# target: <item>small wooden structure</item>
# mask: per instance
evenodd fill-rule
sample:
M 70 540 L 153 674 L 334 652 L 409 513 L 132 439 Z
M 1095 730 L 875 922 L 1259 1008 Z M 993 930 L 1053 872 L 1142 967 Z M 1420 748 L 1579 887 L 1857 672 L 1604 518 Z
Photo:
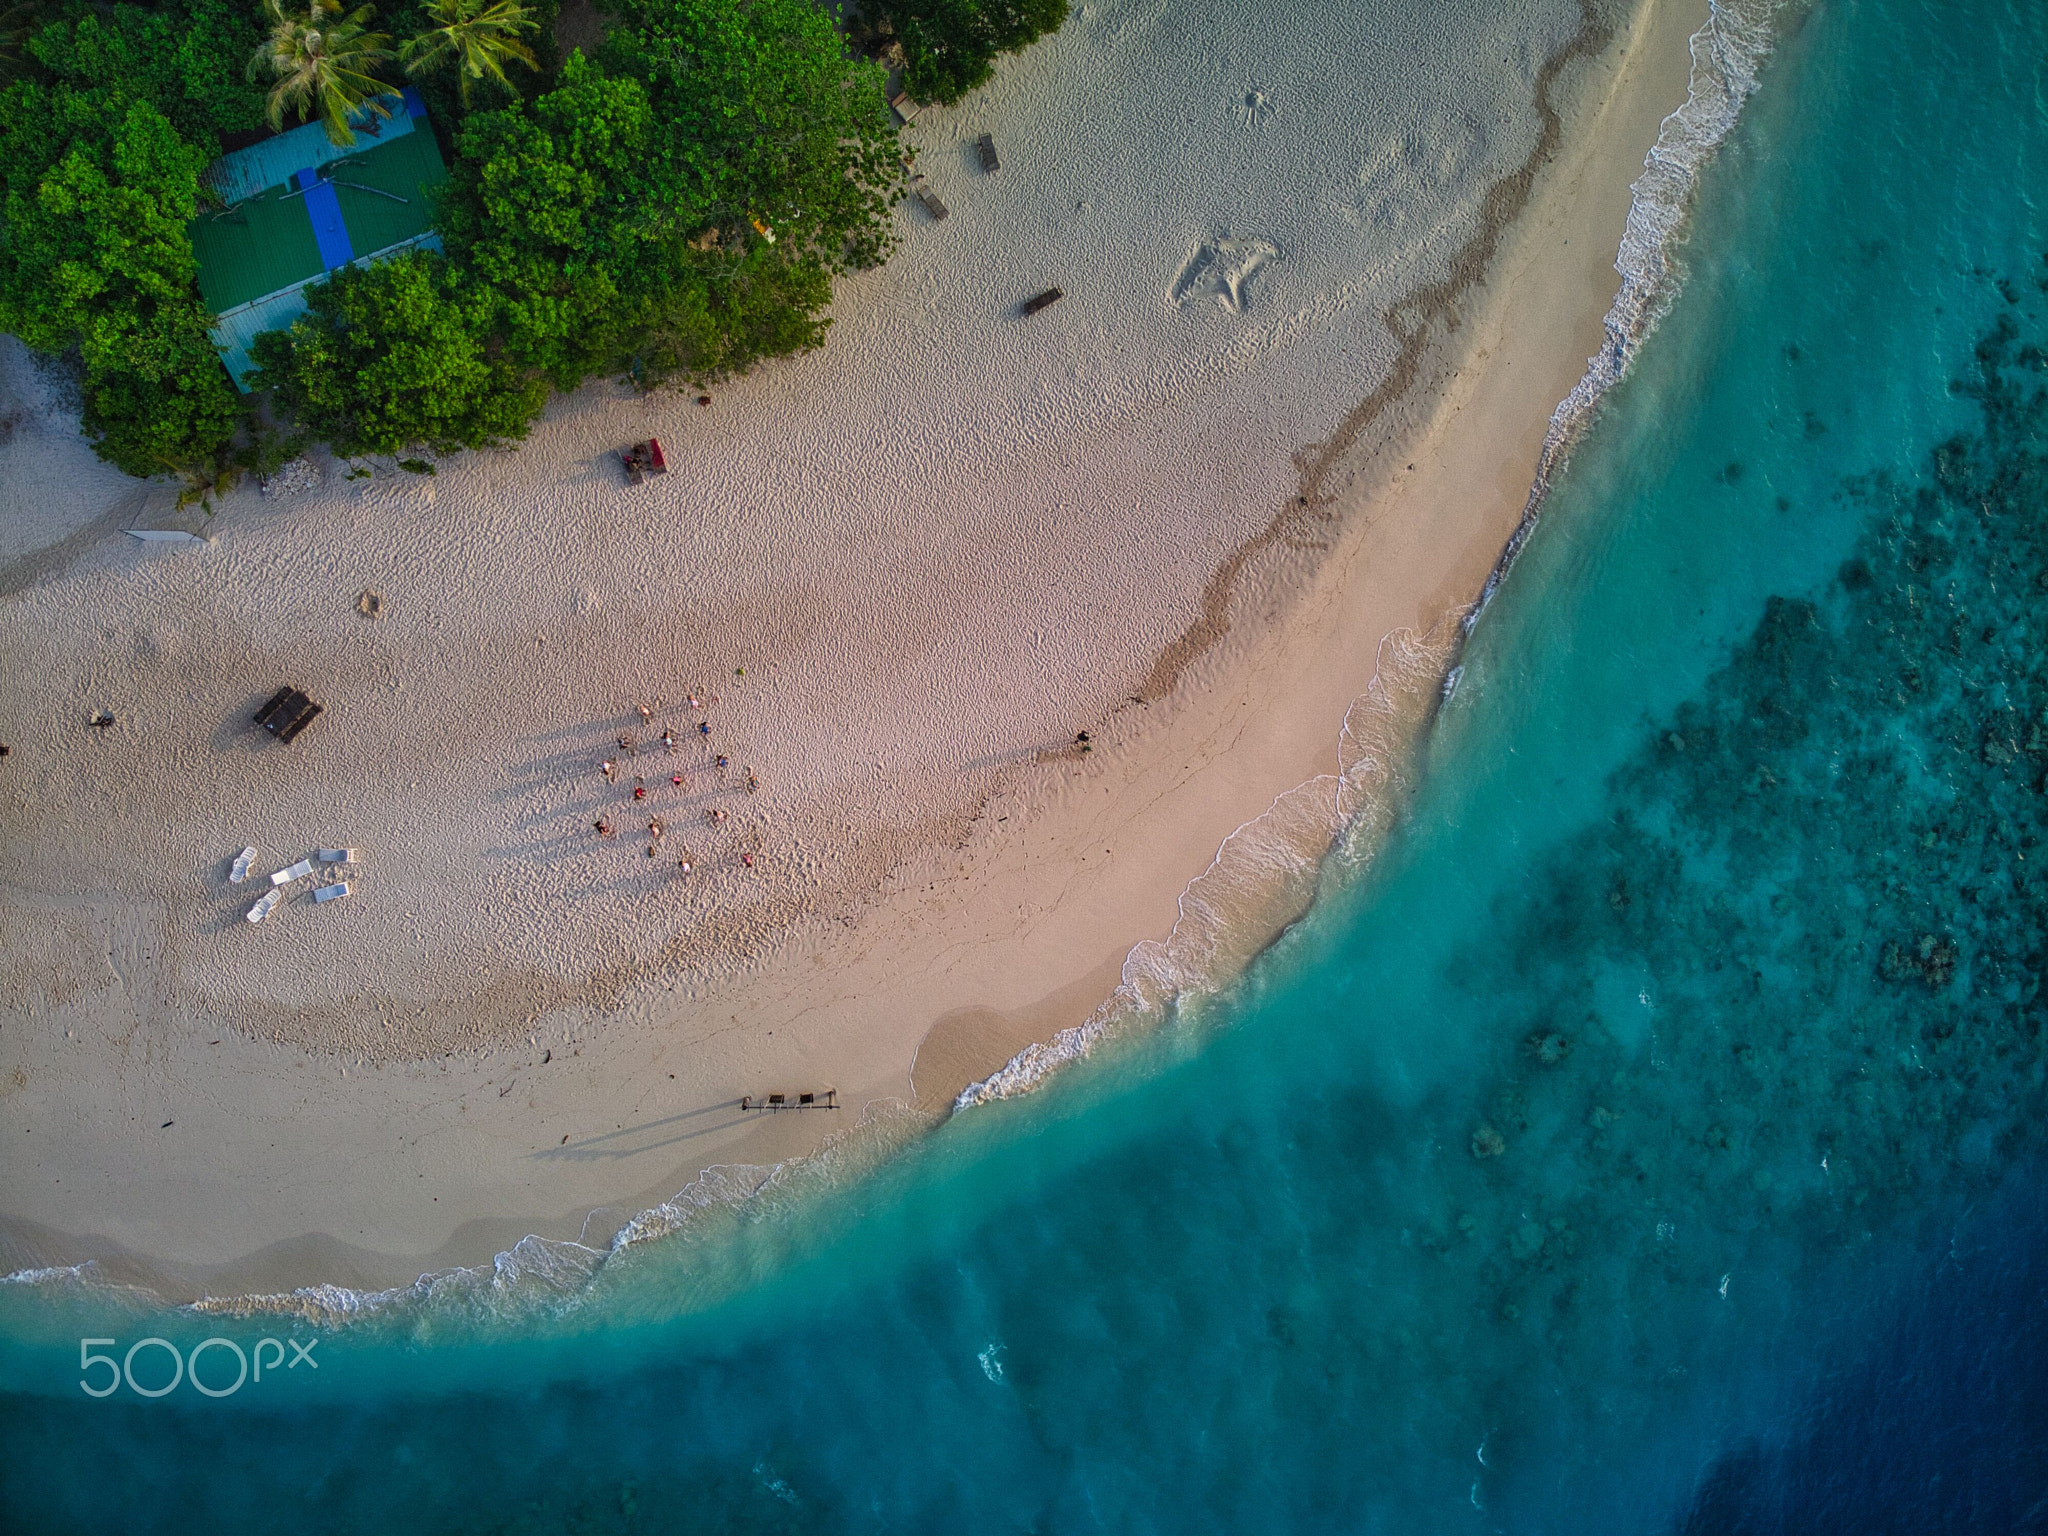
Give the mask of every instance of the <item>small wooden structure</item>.
M 1019 308 L 1020 317 L 1031 317 L 1063 298 L 1063 291 L 1056 286 L 1043 291 L 1024 301 Z
M 982 133 L 975 142 L 981 167 L 985 174 L 992 174 L 1000 170 L 1000 163 L 991 133 Z
M 756 1100 L 751 1096 L 744 1096 L 738 1105 L 742 1112 L 818 1109 L 835 1110 L 840 1108 L 836 1101 L 836 1089 L 825 1089 L 822 1093 L 806 1091 L 795 1094 L 793 1103 L 789 1094 L 778 1092 L 768 1094 L 765 1099 Z
M 664 453 L 658 439 L 650 438 L 623 451 L 621 457 L 629 484 L 641 485 L 648 474 L 665 474 L 667 470 Z
M 283 742 L 289 743 L 315 718 L 323 712 L 323 706 L 317 704 L 301 691 L 288 685 L 277 691 L 253 717 L 255 723 L 267 730 Z

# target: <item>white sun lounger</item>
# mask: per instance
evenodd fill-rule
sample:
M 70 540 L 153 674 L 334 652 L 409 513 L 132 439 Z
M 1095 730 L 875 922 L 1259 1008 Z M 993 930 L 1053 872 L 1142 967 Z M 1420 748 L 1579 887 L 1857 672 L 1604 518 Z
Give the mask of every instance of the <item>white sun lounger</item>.
M 247 878 L 257 851 L 253 846 L 244 848 L 234 861 L 230 873 L 230 882 L 234 884 L 243 883 Z
M 286 869 L 273 873 L 270 878 L 273 886 L 282 886 L 310 874 L 313 867 L 311 860 L 303 859 Z
M 343 880 L 316 887 L 312 894 L 316 903 L 324 903 L 348 895 L 351 890 L 351 882 Z
M 320 863 L 353 865 L 360 861 L 360 851 L 354 848 L 326 849 L 315 850 L 315 859 Z
M 281 899 L 281 892 L 274 889 L 259 898 L 245 916 L 250 923 L 260 923 Z

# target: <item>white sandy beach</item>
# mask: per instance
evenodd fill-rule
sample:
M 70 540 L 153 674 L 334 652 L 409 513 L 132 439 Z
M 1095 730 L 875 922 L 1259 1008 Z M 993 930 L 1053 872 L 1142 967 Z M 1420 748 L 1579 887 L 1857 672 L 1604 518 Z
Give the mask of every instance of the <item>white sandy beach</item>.
M 600 1236 L 716 1163 L 767 1163 L 807 1151 L 875 1103 L 940 1113 L 962 1087 L 1102 1005 L 1136 944 L 1168 938 L 1184 894 L 1235 830 L 1340 765 L 1342 730 L 1391 636 L 1448 635 L 1521 518 L 1550 416 L 1600 346 L 1632 181 L 1685 83 L 1706 0 L 1615 0 L 1597 37 L 1573 3 L 1400 5 L 1212 0 L 1101 0 L 956 109 L 926 111 L 905 136 L 951 217 L 904 204 L 900 252 L 840 286 L 825 347 L 695 396 L 593 387 L 555 402 L 523 448 L 351 481 L 336 463 L 303 495 L 235 494 L 207 521 L 98 463 L 16 343 L 0 359 L 0 742 L 0 1269 L 86 1259 L 177 1293 L 400 1283 L 435 1265 L 482 1263 L 523 1234 Z M 1228 891 L 1222 964 L 1235 963 L 1291 916 L 1354 793 L 1328 778 L 1290 802 L 1286 825 L 1237 844 L 1249 877 Z M 316 908 L 303 879 L 261 926 L 241 920 L 271 871 L 338 844 L 363 850 L 350 897 Z M 282 683 L 303 686 L 327 711 L 295 744 L 271 742 L 248 717 Z M 1427 698 L 1449 653 L 1399 643 L 1398 704 Z M 673 469 L 641 489 L 623 485 L 614 452 L 653 431 Z M 831 1088 L 841 1110 L 743 1116 L 739 1098 Z M 141 546 L 122 528 L 200 527 L 206 546 Z M 1579 40 L 1546 84 L 1562 125 L 1545 145 L 1538 72 Z M 1027 321 L 1017 301 L 1056 283 L 1066 297 Z M 227 883 L 244 843 L 260 850 L 252 884 Z M 971 148 L 988 131 L 1003 167 L 983 175 Z M 1428 332 L 1404 353 L 1388 312 Z

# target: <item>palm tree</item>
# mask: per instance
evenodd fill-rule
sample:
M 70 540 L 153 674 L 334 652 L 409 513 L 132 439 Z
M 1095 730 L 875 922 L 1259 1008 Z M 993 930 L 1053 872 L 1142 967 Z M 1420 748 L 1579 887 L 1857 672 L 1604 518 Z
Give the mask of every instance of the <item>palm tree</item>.
M 516 60 L 535 70 L 538 66 L 534 55 L 518 34 L 537 30 L 538 24 L 529 8 L 517 0 L 429 0 L 424 12 L 441 24 L 405 42 L 400 54 L 409 75 L 418 75 L 453 61 L 458 65 L 461 99 L 467 107 L 474 83 L 487 75 L 510 90 L 504 71 L 505 61 Z
M 250 60 L 247 77 L 253 81 L 267 75 L 275 80 L 266 104 L 272 129 L 280 128 L 288 105 L 303 119 L 318 112 L 333 143 L 346 146 L 355 140 L 347 119 L 351 111 L 366 104 L 383 118 L 392 115 L 381 99 L 393 89 L 374 73 L 379 65 L 392 57 L 389 35 L 368 31 L 375 7 L 367 4 L 344 16 L 339 0 L 308 0 L 305 12 L 287 11 L 283 0 L 264 0 L 272 31 Z

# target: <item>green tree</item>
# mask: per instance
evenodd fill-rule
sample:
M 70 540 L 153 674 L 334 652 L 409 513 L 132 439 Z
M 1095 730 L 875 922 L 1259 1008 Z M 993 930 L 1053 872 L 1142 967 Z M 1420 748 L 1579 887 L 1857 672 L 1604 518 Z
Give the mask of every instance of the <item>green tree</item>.
M 503 69 L 507 61 L 519 61 L 532 71 L 539 67 L 531 48 L 519 36 L 537 30 L 538 23 L 530 9 L 516 0 L 430 0 L 424 10 L 437 25 L 404 43 L 399 53 L 409 75 L 423 74 L 453 62 L 457 67 L 461 101 L 467 108 L 476 82 L 488 77 L 512 93 Z
M 148 8 L 130 4 L 65 8 L 60 18 L 53 4 L 27 14 L 22 81 L 100 94 L 115 118 L 114 102 L 146 101 L 168 118 L 180 135 L 210 157 L 218 152 L 217 137 L 262 126 L 262 96 L 242 80 L 242 65 L 260 35 L 243 0 L 174 0 Z
M 655 119 L 646 89 L 637 79 L 606 77 L 579 54 L 571 54 L 559 87 L 530 104 L 472 117 L 464 128 L 443 199 L 440 228 L 448 249 L 495 302 L 495 317 L 514 359 L 545 372 L 558 388 L 571 389 L 587 375 L 621 366 L 621 340 L 642 297 L 671 281 L 686 249 L 679 233 L 698 224 L 680 190 L 666 206 L 658 198 Z
M 533 102 L 470 118 L 460 137 L 439 224 L 452 256 L 493 299 L 508 355 L 567 390 L 592 372 L 625 371 L 646 386 L 674 375 L 708 378 L 820 342 L 833 272 L 880 257 L 890 241 L 887 214 L 900 170 L 878 69 L 850 59 L 808 1 L 666 0 L 614 49 L 629 74 L 609 74 L 577 54 L 565 63 L 557 87 Z
M 1067 0 L 880 0 L 877 8 L 902 41 L 906 55 L 905 87 L 917 101 L 952 103 L 990 78 L 995 56 L 1024 47 L 1063 24 L 1068 12 Z
M 218 459 L 235 433 L 243 411 L 206 336 L 207 318 L 193 288 L 194 267 L 186 226 L 198 209 L 199 175 L 210 155 L 186 141 L 154 106 L 72 86 L 19 82 L 0 95 L 0 137 L 10 148 L 0 167 L 0 326 L 45 352 L 77 347 L 85 373 L 85 424 L 103 456 L 137 476 L 190 471 Z
M 687 277 L 636 307 L 623 337 L 625 370 L 645 387 L 673 377 L 709 378 L 741 372 L 765 359 L 808 350 L 821 344 L 829 322 L 823 313 L 831 298 L 831 277 L 815 263 L 794 259 L 761 241 L 738 251 L 695 258 Z
M 620 14 L 628 24 L 610 39 L 621 64 L 645 82 L 656 120 L 656 183 L 680 211 L 674 219 L 704 220 L 742 241 L 771 230 L 775 240 L 834 273 L 880 261 L 892 245 L 889 211 L 901 179 L 900 147 L 886 103 L 884 71 L 871 62 L 850 57 L 825 11 L 810 0 L 621 0 Z
M 367 30 L 376 11 L 368 4 L 344 15 L 339 0 L 308 0 L 306 12 L 286 11 L 284 0 L 263 0 L 271 31 L 249 58 L 247 78 L 274 80 L 267 99 L 268 120 L 273 130 L 281 127 L 287 107 L 303 120 L 317 114 L 335 145 L 352 145 L 355 137 L 349 122 L 350 113 L 365 106 L 383 118 L 391 115 L 381 99 L 392 90 L 375 72 L 392 57 L 388 35 Z
M 546 401 L 546 389 L 504 360 L 492 356 L 484 332 L 487 306 L 466 292 L 451 265 L 439 255 L 415 251 L 370 266 L 343 268 L 308 292 L 309 311 L 289 329 L 257 337 L 258 386 L 275 389 L 277 399 L 299 423 L 344 453 L 398 453 L 417 443 L 441 452 L 500 445 L 522 438 Z

